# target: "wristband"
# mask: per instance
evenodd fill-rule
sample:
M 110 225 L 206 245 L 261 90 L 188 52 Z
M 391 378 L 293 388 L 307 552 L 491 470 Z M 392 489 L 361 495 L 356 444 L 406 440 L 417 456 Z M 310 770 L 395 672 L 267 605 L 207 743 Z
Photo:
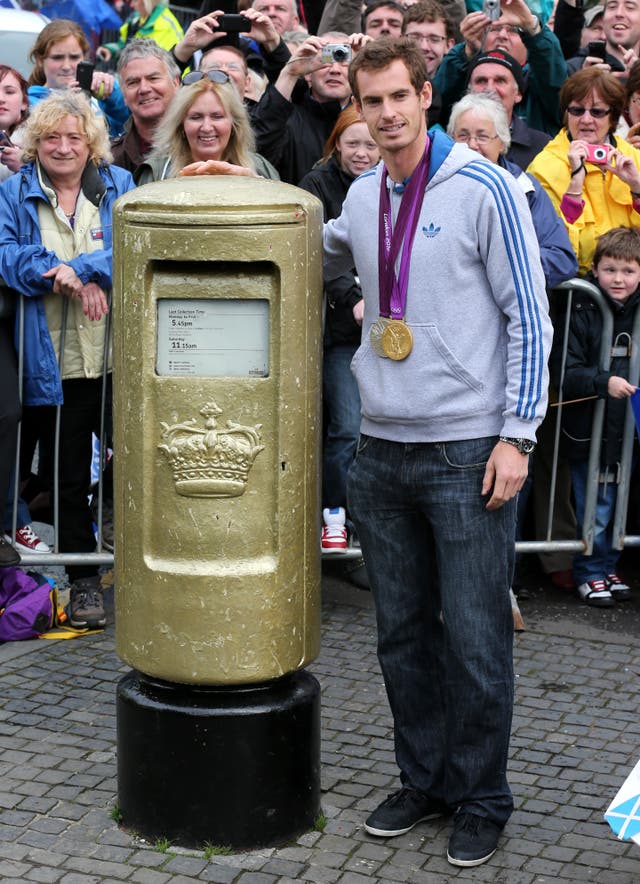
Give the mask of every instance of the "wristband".
M 582 192 L 578 193 L 571 192 L 566 190 L 565 195 L 580 199 L 582 199 Z

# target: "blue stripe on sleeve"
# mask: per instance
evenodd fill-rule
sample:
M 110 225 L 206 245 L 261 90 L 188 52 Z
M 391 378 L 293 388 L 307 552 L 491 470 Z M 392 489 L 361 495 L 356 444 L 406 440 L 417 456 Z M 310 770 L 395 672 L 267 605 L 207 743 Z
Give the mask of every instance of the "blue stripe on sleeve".
M 532 276 L 517 208 L 509 187 L 496 167 L 488 163 L 471 163 L 459 172 L 485 185 L 491 192 L 496 202 L 509 263 L 514 280 L 523 334 L 523 347 L 519 398 L 516 413 L 518 417 L 533 420 L 536 415 L 536 407 L 542 396 L 542 383 L 544 372 L 542 341 L 542 326 L 538 301 L 535 295 Z

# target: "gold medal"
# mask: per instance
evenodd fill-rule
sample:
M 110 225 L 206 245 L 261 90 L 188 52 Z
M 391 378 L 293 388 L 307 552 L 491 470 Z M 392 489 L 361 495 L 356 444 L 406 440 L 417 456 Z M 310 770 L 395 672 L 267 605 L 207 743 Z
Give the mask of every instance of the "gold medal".
M 372 349 L 376 355 L 382 358 L 386 358 L 386 355 L 383 349 L 382 343 L 382 339 L 384 332 L 388 325 L 390 320 L 388 318 L 380 316 L 373 324 L 370 329 L 370 340 Z
M 413 345 L 413 337 L 410 329 L 404 320 L 389 320 L 382 334 L 381 342 L 381 346 L 385 356 L 393 360 L 399 361 L 405 359 L 411 352 Z

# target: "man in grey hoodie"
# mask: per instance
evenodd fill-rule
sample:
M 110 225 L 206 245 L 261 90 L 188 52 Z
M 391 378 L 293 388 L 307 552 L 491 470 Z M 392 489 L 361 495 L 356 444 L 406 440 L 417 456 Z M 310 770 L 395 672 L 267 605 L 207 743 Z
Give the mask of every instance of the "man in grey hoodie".
M 366 304 L 361 345 L 352 362 L 361 397 L 361 436 L 348 487 L 350 509 L 361 541 L 376 606 L 379 658 L 394 719 L 395 750 L 403 785 L 371 814 L 364 825 L 369 834 L 385 837 L 403 834 L 421 821 L 454 812 L 447 857 L 454 866 L 475 866 L 491 858 L 514 805 L 506 774 L 513 701 L 512 616 L 509 595 L 514 559 L 516 497 L 526 477 L 536 429 L 545 414 L 548 377 L 546 364 L 552 336 L 538 246 L 527 203 L 513 178 L 437 130 L 427 133 L 426 114 L 432 96 L 421 53 L 411 39 L 382 38 L 366 45 L 351 63 L 350 80 L 354 97 L 385 162 L 359 177 L 350 188 L 340 217 L 325 226 L 325 272 L 329 278 L 356 264 Z M 364 219 L 377 219 L 378 237 Z

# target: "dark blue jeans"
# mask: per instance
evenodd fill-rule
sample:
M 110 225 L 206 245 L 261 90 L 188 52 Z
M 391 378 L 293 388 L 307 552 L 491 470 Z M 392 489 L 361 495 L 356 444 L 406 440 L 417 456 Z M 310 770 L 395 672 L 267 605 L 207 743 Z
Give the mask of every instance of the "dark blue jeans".
M 329 507 L 346 506 L 347 475 L 355 454 L 358 439 L 361 416 L 360 411 L 360 399 L 357 385 L 350 368 L 351 361 L 358 348 L 358 344 L 343 344 L 325 348 L 323 360 L 323 402 L 327 415 L 325 435 L 323 447 L 323 506 Z
M 598 487 L 592 556 L 576 554 L 573 563 L 573 576 L 576 586 L 588 581 L 604 578 L 608 575 L 616 572 L 616 568 L 621 552 L 613 548 L 613 523 L 618 487 L 615 482 L 600 483 Z M 577 522 L 577 537 L 582 538 L 588 470 L 587 460 L 571 463 L 571 474 Z
M 490 513 L 480 492 L 485 465 L 497 438 L 440 443 L 398 443 L 362 435 L 349 477 L 348 497 L 351 514 L 359 534 L 376 605 L 378 632 L 378 655 L 394 720 L 396 757 L 404 784 L 503 826 L 513 810 L 513 801 L 506 775 L 513 703 L 513 622 L 509 593 L 513 571 L 516 510 L 516 499 Z

